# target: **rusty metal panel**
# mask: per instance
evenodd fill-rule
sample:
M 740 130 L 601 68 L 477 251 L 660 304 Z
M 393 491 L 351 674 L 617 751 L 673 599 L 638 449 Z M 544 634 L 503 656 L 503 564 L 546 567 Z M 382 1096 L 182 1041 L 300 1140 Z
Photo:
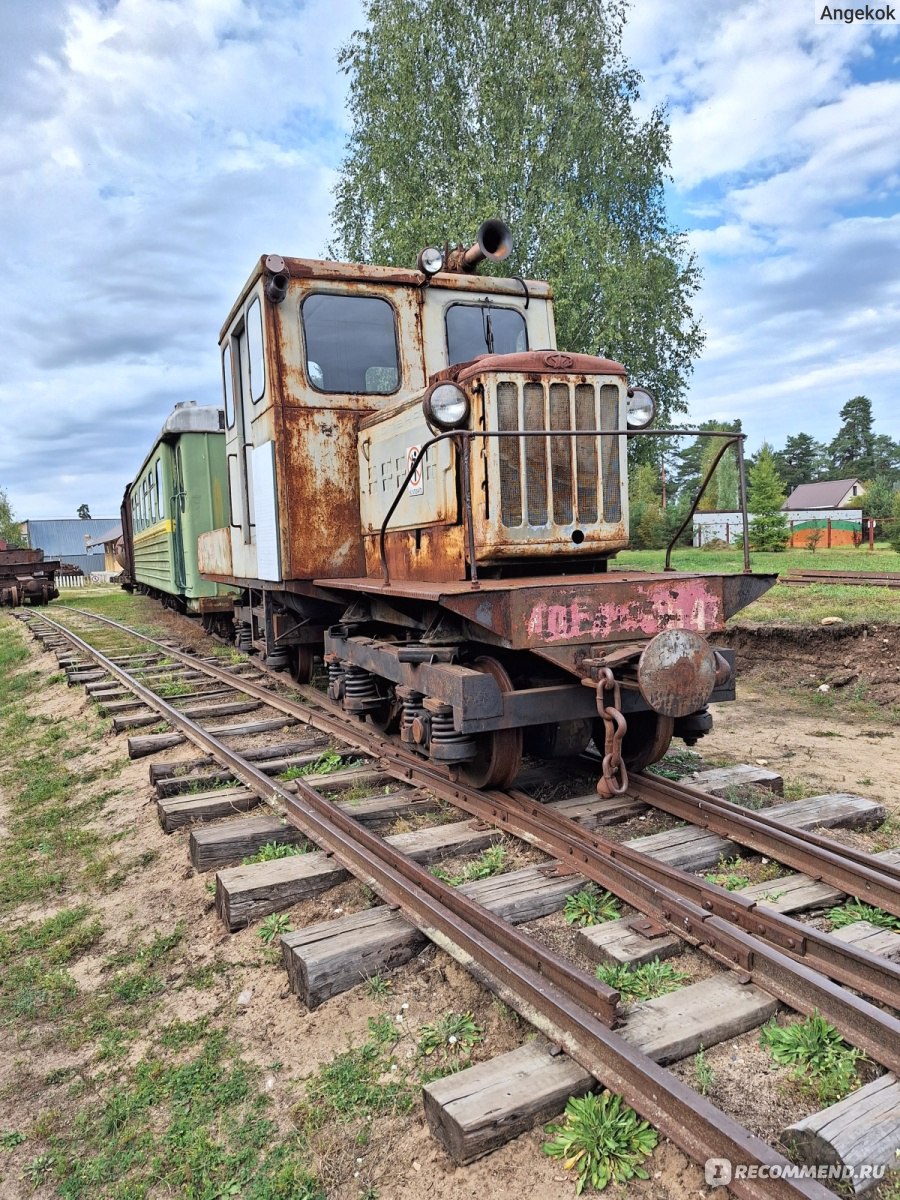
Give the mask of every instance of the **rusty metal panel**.
M 277 473 L 278 505 L 282 523 L 282 569 L 284 578 L 343 577 L 360 575 L 365 567 L 360 528 L 357 441 L 358 412 L 326 408 L 296 408 L 282 412 L 282 432 Z
M 408 473 L 415 456 L 423 444 L 433 436 L 426 423 L 421 404 L 415 402 L 376 421 L 369 420 L 359 436 L 360 507 L 363 531 L 368 534 L 378 531 Z M 429 449 L 391 519 L 389 529 L 393 531 L 456 523 L 458 516 L 456 477 L 456 451 L 451 441 L 441 441 Z
M 418 581 L 448 582 L 464 580 L 466 576 L 466 565 L 464 531 L 461 525 L 424 528 L 414 534 L 406 532 L 389 533 L 384 543 L 391 578 Z M 365 537 L 366 573 L 375 580 L 381 577 L 382 569 L 379 548 L 379 539 L 377 534 Z
M 572 644 L 629 641 L 673 627 L 701 632 L 722 632 L 726 618 L 721 577 L 673 576 L 663 580 L 618 579 L 613 575 L 575 580 L 569 576 L 536 584 L 524 580 L 504 591 L 493 589 L 441 597 L 444 606 L 499 636 L 505 644 L 517 649 Z

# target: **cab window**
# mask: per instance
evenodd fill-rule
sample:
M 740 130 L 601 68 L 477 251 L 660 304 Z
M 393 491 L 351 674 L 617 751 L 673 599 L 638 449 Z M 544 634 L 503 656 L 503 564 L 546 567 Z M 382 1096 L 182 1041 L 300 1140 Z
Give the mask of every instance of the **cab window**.
M 305 344 L 307 376 L 313 388 L 321 392 L 363 394 L 390 394 L 400 386 L 395 313 L 389 302 L 379 298 L 329 294 L 311 294 L 302 302 L 301 315 Z
M 224 404 L 226 424 L 229 429 L 234 425 L 234 405 L 231 347 L 229 342 L 224 348 L 222 357 Z
M 259 298 L 254 299 L 247 312 L 247 337 L 249 360 L 248 364 L 251 399 L 254 404 L 261 400 L 265 391 L 265 375 L 262 320 Z
M 485 354 L 505 354 L 528 350 L 527 333 L 525 319 L 519 311 L 491 304 L 476 305 L 470 304 L 453 304 L 447 309 L 446 322 L 448 357 L 449 366 L 468 361 Z

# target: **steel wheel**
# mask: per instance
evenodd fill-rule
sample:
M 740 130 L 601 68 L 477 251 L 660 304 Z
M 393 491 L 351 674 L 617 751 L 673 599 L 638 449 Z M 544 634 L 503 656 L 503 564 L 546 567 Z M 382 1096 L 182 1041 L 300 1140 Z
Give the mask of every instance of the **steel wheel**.
M 511 786 L 521 767 L 523 740 L 523 728 L 516 728 L 477 735 L 477 754 L 475 759 L 459 764 L 459 779 L 470 786 L 478 788 L 505 788 Z M 504 667 L 496 659 L 489 657 L 480 657 L 470 664 L 474 670 L 493 676 L 502 692 L 510 692 L 514 690 L 512 682 Z
M 673 735 L 674 719 L 649 710 L 627 713 L 627 731 L 622 743 L 622 757 L 629 773 L 639 773 L 662 758 L 668 750 Z M 594 724 L 594 742 L 599 753 L 604 753 L 605 729 L 603 721 L 598 719 Z
M 311 644 L 303 644 L 291 647 L 289 668 L 291 675 L 296 682 L 302 684 L 307 684 L 311 680 L 314 664 L 314 650 Z

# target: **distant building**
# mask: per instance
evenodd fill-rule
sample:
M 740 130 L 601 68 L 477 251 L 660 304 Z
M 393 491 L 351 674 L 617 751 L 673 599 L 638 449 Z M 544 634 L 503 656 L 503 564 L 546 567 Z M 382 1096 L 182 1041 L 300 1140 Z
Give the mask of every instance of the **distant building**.
M 793 548 L 808 549 L 811 537 L 822 549 L 859 545 L 865 535 L 861 510 L 844 508 L 790 510 L 785 514 L 787 518 L 788 545 Z M 742 544 L 742 517 L 739 511 L 726 512 L 698 512 L 694 514 L 692 543 L 696 548 L 722 543 L 732 546 Z M 751 512 L 749 520 L 754 520 Z M 821 536 L 815 538 L 817 531 Z
M 865 486 L 858 478 L 802 484 L 795 488 L 782 506 L 785 511 L 806 510 L 833 509 L 845 507 L 858 507 L 865 492 Z
M 122 535 L 122 523 L 118 523 L 111 528 L 106 530 L 99 536 L 88 544 L 88 550 L 93 551 L 102 545 L 104 554 L 104 572 L 116 574 L 122 570 L 122 566 L 117 557 L 117 547 L 121 541 Z
M 105 571 L 105 557 L 103 552 L 91 549 L 92 544 L 108 531 L 115 521 L 114 517 L 82 519 L 78 518 L 47 520 L 29 520 L 22 523 L 21 529 L 29 547 L 43 549 L 46 558 L 59 560 L 79 567 L 86 574 Z

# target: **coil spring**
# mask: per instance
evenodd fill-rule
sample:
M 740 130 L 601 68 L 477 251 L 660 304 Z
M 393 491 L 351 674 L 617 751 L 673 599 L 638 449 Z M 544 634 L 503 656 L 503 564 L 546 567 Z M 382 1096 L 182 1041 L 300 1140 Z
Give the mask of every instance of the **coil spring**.
M 431 742 L 445 743 L 460 740 L 465 736 L 455 731 L 453 723 L 453 712 L 451 706 L 444 706 L 437 711 L 433 711 L 431 715 Z
M 417 716 L 423 716 L 426 710 L 421 706 L 426 697 L 419 691 L 408 691 L 403 697 L 403 707 L 400 718 L 400 735 L 404 742 L 413 742 L 413 722 Z
M 347 699 L 354 699 L 358 700 L 376 698 L 378 694 L 373 676 L 368 672 L 361 668 L 351 665 L 346 668 L 344 684 L 344 694 Z

